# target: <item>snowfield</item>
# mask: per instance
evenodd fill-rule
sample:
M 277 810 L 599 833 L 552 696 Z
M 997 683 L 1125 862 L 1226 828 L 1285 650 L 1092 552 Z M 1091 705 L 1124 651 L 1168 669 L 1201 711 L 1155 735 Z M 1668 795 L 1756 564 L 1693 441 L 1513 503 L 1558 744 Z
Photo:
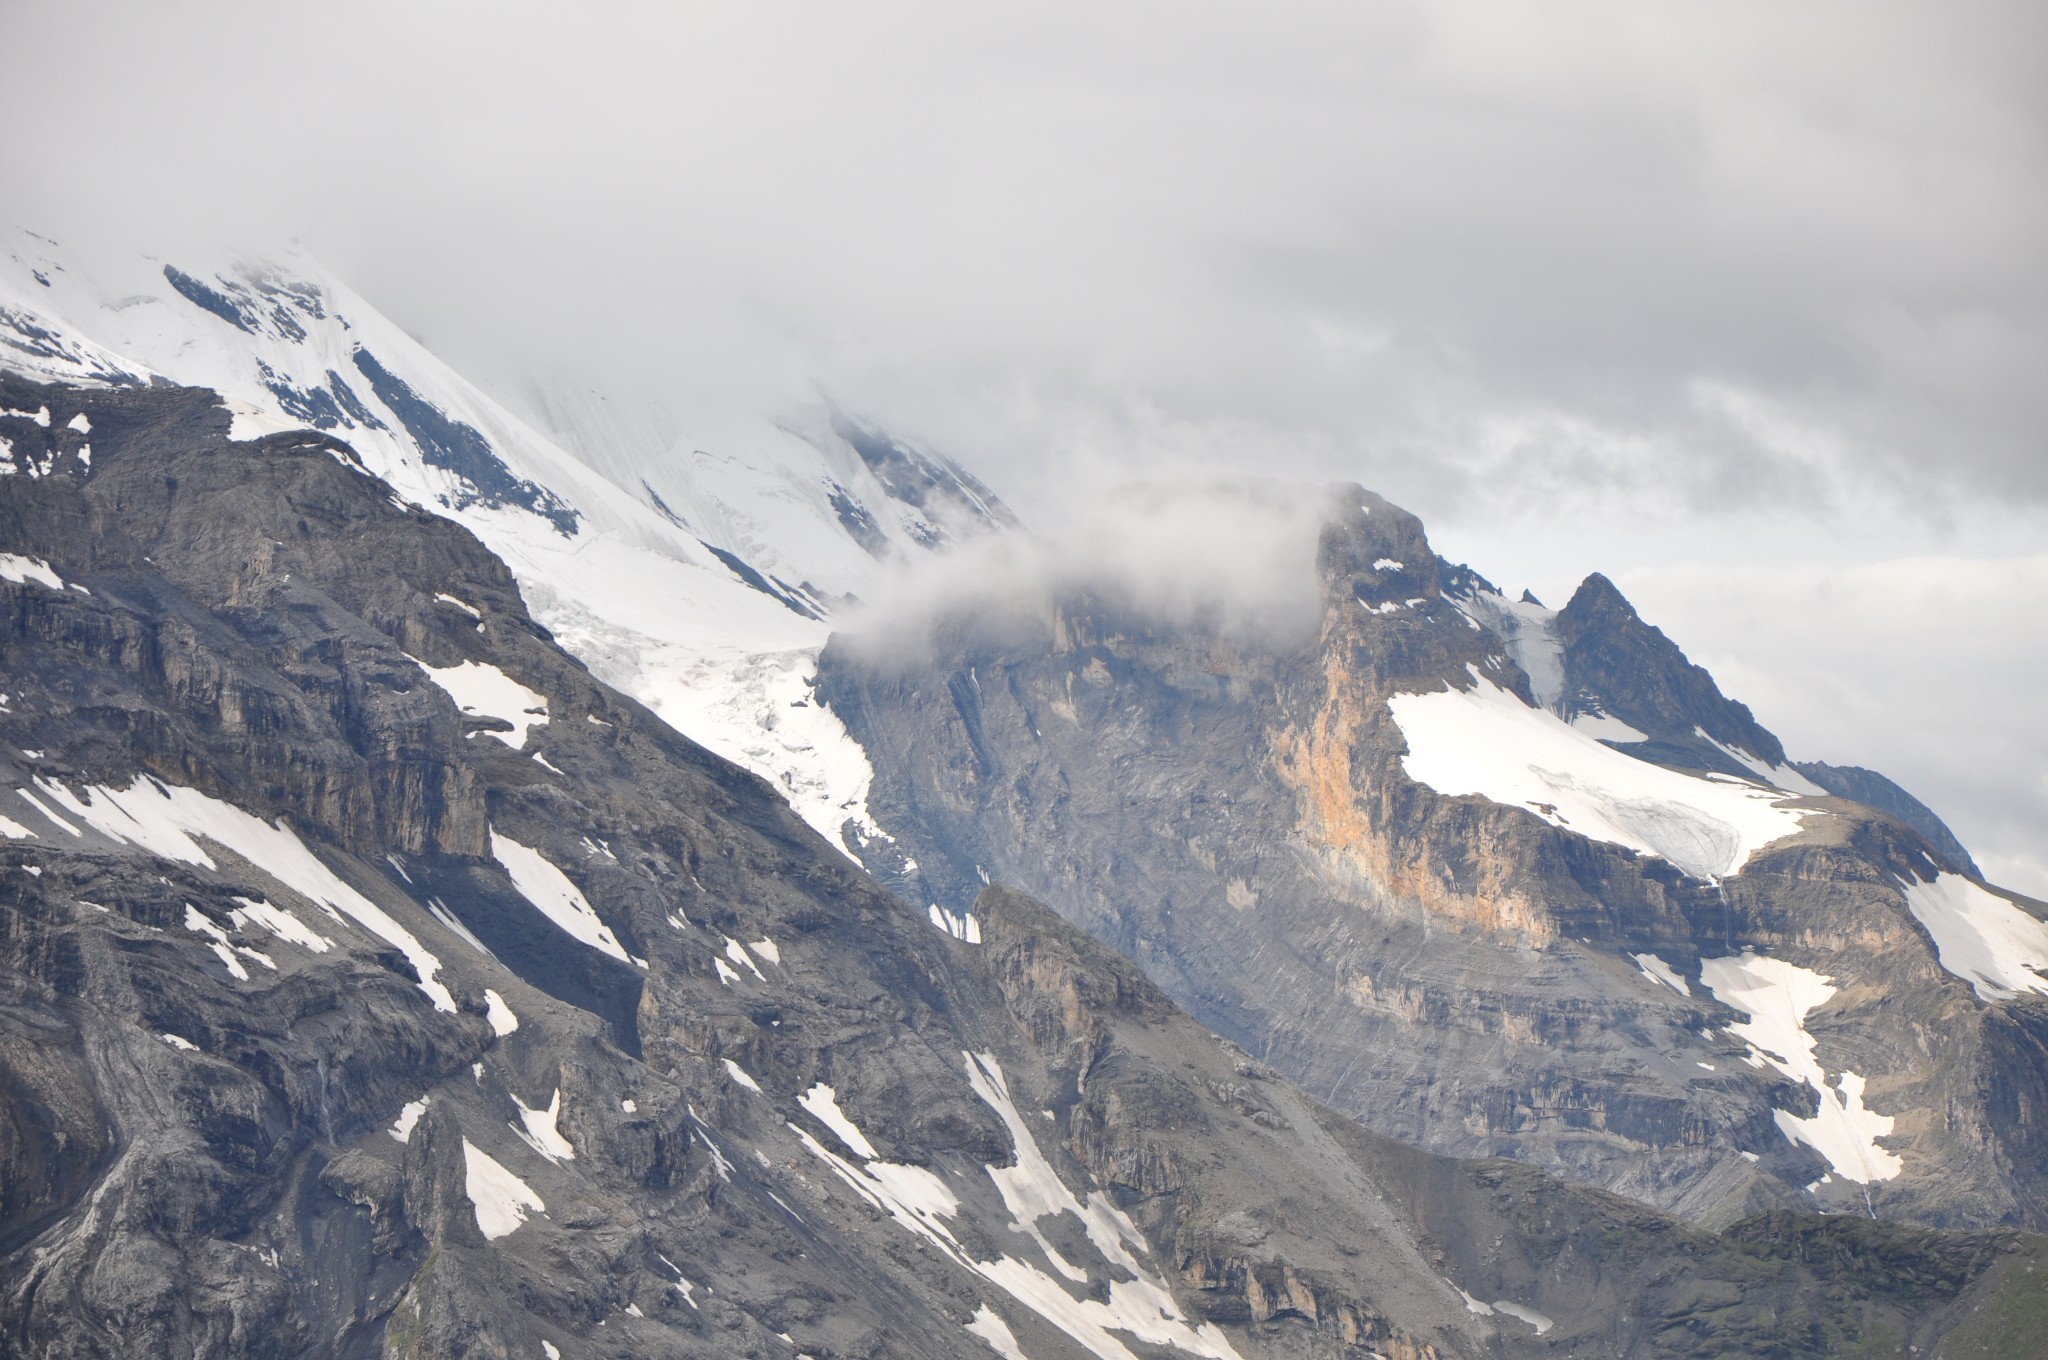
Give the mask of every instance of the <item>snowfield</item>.
M 1940 873 L 1933 882 L 1901 883 L 1910 911 L 1933 939 L 1941 965 L 1954 975 L 1972 983 L 1980 1000 L 2005 1001 L 2022 992 L 2048 993 L 2048 925 L 2021 910 L 2009 900 L 1958 874 Z
M 1526 808 L 1555 826 L 1666 860 L 1693 877 L 1715 879 L 1735 874 L 1764 846 L 1798 832 L 1805 817 L 1822 814 L 1783 807 L 1787 794 L 1740 781 L 1697 777 L 1635 759 L 1570 726 L 1545 709 L 1535 709 L 1473 670 L 1473 688 L 1392 696 L 1387 704 L 1409 747 L 1401 762 L 1409 777 L 1446 796 L 1475 795 L 1503 805 Z
M 1750 1065 L 1767 1066 L 1810 1087 L 1818 1098 L 1818 1111 L 1811 1119 L 1776 1110 L 1773 1119 L 1789 1141 L 1808 1144 L 1828 1160 L 1835 1173 L 1862 1184 L 1895 1178 L 1904 1167 L 1900 1157 L 1877 1145 L 1876 1139 L 1892 1133 L 1894 1119 L 1863 1107 L 1864 1077 L 1852 1071 L 1842 1071 L 1832 1085 L 1816 1056 L 1816 1041 L 1805 1029 L 1807 1017 L 1837 992 L 1832 979 L 1785 961 L 1746 953 L 1741 956 L 1701 960 L 1701 980 L 1718 1001 L 1751 1017 L 1728 1030 L 1751 1046 Z

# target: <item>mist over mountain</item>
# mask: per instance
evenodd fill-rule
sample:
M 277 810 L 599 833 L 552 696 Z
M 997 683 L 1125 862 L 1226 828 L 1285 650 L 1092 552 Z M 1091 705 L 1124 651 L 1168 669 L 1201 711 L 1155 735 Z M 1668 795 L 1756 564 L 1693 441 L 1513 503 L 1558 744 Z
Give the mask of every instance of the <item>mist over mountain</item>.
M 2042 1152 L 2030 1110 L 2048 1095 L 2048 907 L 1990 884 L 1940 817 L 1880 772 L 1804 762 L 1597 573 L 1554 610 L 1438 555 L 1417 517 L 1359 486 L 1246 480 L 1127 486 L 1042 532 L 947 454 L 822 402 L 628 459 L 618 413 L 557 401 L 564 445 L 481 392 L 307 257 L 218 265 L 78 254 L 29 236 L 6 279 L 0 506 L 8 997 L 4 1335 L 22 1354 L 1083 1355 L 1825 1354 L 2007 1344 L 2038 1297 Z
M 1271 1360 L 2034 1355 L 2048 1302 L 2048 707 L 2048 461 L 2044 22 L 2013 0 L 1649 9 L 1612 0 L 1297 6 L 1280 13 L 1105 6 L 368 4 L 94 3 L 0 11 L 0 720 L 0 1356 Z

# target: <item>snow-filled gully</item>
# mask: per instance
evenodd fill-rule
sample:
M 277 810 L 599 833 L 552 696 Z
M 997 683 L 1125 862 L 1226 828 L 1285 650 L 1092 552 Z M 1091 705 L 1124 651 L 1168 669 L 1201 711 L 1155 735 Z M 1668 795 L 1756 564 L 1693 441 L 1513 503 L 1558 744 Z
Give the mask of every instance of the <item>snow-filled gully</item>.
M 1011 1167 L 986 1166 L 1010 1216 L 1009 1230 L 1025 1237 L 1068 1284 L 1036 1265 L 1008 1254 L 984 1261 L 974 1259 L 947 1226 L 962 1212 L 962 1201 L 940 1175 L 929 1169 L 878 1160 L 871 1143 L 839 1106 L 832 1088 L 817 1084 L 798 1101 L 850 1155 L 834 1152 L 808 1131 L 792 1123 L 790 1129 L 850 1190 L 935 1247 L 946 1259 L 994 1285 L 1103 1360 L 1139 1360 L 1118 1332 L 1144 1343 L 1214 1360 L 1242 1360 L 1220 1329 L 1210 1323 L 1192 1323 L 1181 1312 L 1164 1278 L 1144 1258 L 1149 1251 L 1138 1228 L 1099 1191 L 1078 1200 L 1052 1170 L 1011 1098 L 1003 1071 L 991 1055 L 963 1053 L 970 1088 L 997 1112 L 1010 1132 L 1016 1157 Z M 1074 1295 L 1074 1288 L 1087 1288 L 1089 1274 L 1055 1249 L 1038 1225 L 1045 1217 L 1070 1213 L 1085 1227 L 1089 1242 L 1105 1263 L 1136 1278 L 1110 1281 L 1107 1301 Z M 1016 1344 L 1001 1321 L 985 1305 L 967 1329 L 999 1354 L 1009 1355 Z

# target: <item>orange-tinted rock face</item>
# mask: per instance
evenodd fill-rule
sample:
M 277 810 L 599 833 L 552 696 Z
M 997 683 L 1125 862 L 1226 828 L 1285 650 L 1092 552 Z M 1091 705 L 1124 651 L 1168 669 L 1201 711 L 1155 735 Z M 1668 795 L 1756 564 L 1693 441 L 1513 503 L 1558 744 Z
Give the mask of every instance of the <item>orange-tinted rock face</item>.
M 1815 1096 L 1750 1063 L 1726 1027 L 1742 1020 L 1699 983 L 1699 960 L 1763 949 L 1837 981 L 1837 994 L 1813 1018 L 1829 1071 L 1863 1076 L 1906 1170 L 1871 1193 L 1895 1212 L 2035 1222 L 2048 1167 L 2000 1159 L 2023 1135 L 1991 1124 L 1979 1078 L 1989 1042 L 1974 1023 L 1943 1031 L 1931 1016 L 1977 1007 L 1906 912 L 1895 879 L 1943 852 L 1897 821 L 1836 799 L 1719 883 L 1479 796 L 1445 797 L 1408 777 L 1389 696 L 1472 686 L 1475 672 L 1533 705 L 1532 665 L 1557 716 L 1597 712 L 1644 736 L 1624 753 L 1707 777 L 1754 777 L 1729 751 L 1775 767 L 1784 751 L 1603 582 L 1591 582 L 1564 612 L 1503 600 L 1472 573 L 1437 560 L 1413 517 L 1369 494 L 1338 488 L 1317 548 L 1323 614 L 1317 634 L 1282 644 L 1162 621 L 1078 593 L 1056 600 L 1040 633 L 952 631 L 916 674 L 877 674 L 835 644 L 822 662 L 818 691 L 867 749 L 877 774 L 869 805 L 918 869 L 897 879 L 906 894 L 960 911 L 988 876 L 1026 889 L 1127 954 L 1203 1021 L 1378 1130 L 1465 1155 L 1515 1155 L 1705 1219 L 1811 1200 L 1830 1163 L 1782 1134 L 1776 1116 L 1808 1117 Z M 1968 1106 L 1966 1138 L 1936 1131 L 1924 1111 Z M 1691 983 L 1689 995 L 1659 981 L 1635 956 L 1653 957 Z M 2046 1057 L 2011 1075 L 2030 1090 L 2048 1069 Z

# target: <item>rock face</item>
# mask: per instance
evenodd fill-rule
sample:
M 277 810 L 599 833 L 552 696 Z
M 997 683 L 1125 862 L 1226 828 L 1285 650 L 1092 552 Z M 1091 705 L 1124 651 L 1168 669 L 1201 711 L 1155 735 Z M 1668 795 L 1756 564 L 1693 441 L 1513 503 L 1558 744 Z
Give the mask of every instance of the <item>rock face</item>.
M 1944 1233 L 1780 1212 L 1717 1235 L 1511 1163 L 1463 1163 L 1399 1145 L 1322 1106 L 1188 1017 L 1126 961 L 1019 893 L 990 888 L 971 901 L 970 944 L 882 889 L 801 823 L 766 784 L 700 749 L 589 674 L 531 620 L 506 568 L 461 527 L 400 503 L 340 442 L 309 430 L 238 443 L 212 394 L 163 386 L 94 391 L 0 379 L 1 432 L 17 471 L 0 490 L 0 1354 L 30 1356 L 1388 1356 L 1903 1353 L 2024 1307 L 2045 1243 L 2015 1232 Z
M 1319 550 L 1321 628 L 1293 645 L 1158 620 L 1112 597 L 1069 590 L 997 630 L 974 608 L 939 624 L 927 648 L 886 655 L 842 635 L 824 653 L 817 688 L 875 764 L 870 810 L 898 840 L 873 866 L 906 893 L 957 913 L 989 878 L 1016 884 L 1132 958 L 1200 1021 L 1371 1128 L 1451 1155 L 1516 1157 L 1712 1225 L 1782 1206 L 1829 1206 L 1933 1224 L 2044 1225 L 2044 1170 L 2030 1116 L 2016 1111 L 2047 1083 L 2048 985 L 2030 968 L 1988 989 L 1955 962 L 1989 937 L 1939 939 L 1948 920 L 1929 893 L 1967 890 L 2048 965 L 2041 906 L 1982 889 L 1945 827 L 1895 787 L 1791 768 L 1780 743 L 1597 576 L 1560 611 L 1508 599 L 1432 551 L 1416 518 L 1356 487 L 1332 490 Z

